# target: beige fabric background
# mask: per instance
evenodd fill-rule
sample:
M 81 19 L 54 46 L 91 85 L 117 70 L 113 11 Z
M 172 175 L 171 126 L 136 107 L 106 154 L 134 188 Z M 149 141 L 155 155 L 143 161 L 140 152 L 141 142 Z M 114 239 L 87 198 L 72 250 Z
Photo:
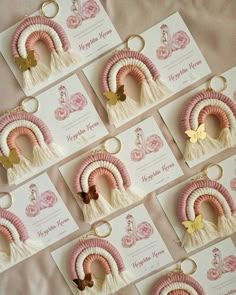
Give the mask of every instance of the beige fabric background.
M 181 14 L 188 27 L 209 64 L 213 74 L 218 74 L 230 68 L 236 64 L 236 1 L 229 0 L 120 0 L 101 0 L 103 5 L 110 17 L 123 41 L 131 34 L 142 32 L 178 10 Z M 80 216 L 80 212 L 73 197 L 57 169 L 61 164 L 70 160 L 84 151 L 79 152 L 47 170 L 49 175 L 79 226 L 80 230 L 37 254 L 0 275 L 0 295 L 69 295 L 71 292 L 50 256 L 50 252 L 75 238 L 89 229 L 88 225 L 83 223 Z M 153 194 L 145 199 L 144 203 L 175 260 L 183 257 L 187 254 L 176 243 L 177 238 L 165 215 Z M 37 10 L 42 1 L 38 0 L 0 0 L 0 31 L 4 30 L 23 18 L 24 14 L 31 14 Z M 24 94 L 1 55 L 0 56 L 0 113 L 17 105 Z M 190 170 L 184 163 L 180 153 L 167 129 L 155 108 L 153 108 L 117 130 L 109 127 L 112 135 L 116 134 L 149 116 L 154 115 L 163 133 L 184 170 L 185 174 L 180 181 L 200 171 L 206 162 Z M 106 114 L 95 94 L 79 68 L 77 73 L 100 114 L 108 126 Z M 9 188 L 6 183 L 6 178 L 3 169 L 0 169 L 0 191 L 8 191 L 14 188 Z M 134 295 L 138 293 L 135 287 L 132 285 L 116 294 Z M 231 149 L 215 157 L 216 162 L 236 153 L 236 149 Z M 175 181 L 155 192 L 163 191 L 177 182 Z M 202 81 L 189 88 L 185 89 L 183 93 L 199 85 Z M 178 97 L 178 95 L 164 102 L 165 104 Z M 236 244 L 236 233 L 233 238 Z

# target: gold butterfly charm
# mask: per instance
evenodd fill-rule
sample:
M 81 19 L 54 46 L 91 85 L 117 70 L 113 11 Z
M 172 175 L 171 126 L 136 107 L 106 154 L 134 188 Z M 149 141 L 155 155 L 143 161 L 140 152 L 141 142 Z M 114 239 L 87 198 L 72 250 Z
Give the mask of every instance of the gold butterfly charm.
M 0 156 L 0 162 L 6 170 L 7 169 L 12 168 L 13 166 L 13 164 L 19 164 L 20 160 L 19 156 L 17 154 L 16 149 L 12 149 L 11 151 L 10 149 L 10 153 L 8 157 L 4 156 Z
M 29 51 L 27 57 L 25 58 L 21 57 L 17 57 L 15 60 L 16 64 L 20 67 L 19 68 L 22 72 L 26 71 L 32 67 L 35 67 L 37 64 L 37 60 L 36 60 L 34 55 L 34 51 L 32 50 L 33 51 Z
M 190 139 L 190 142 L 194 144 L 200 139 L 205 139 L 207 135 L 206 131 L 205 130 L 205 124 L 201 124 L 196 131 L 192 130 L 189 130 L 185 131 L 185 135 L 186 133 Z
M 112 105 L 116 105 L 118 101 L 122 101 L 121 102 L 126 100 L 126 96 L 124 92 L 124 85 L 122 85 L 117 89 L 116 93 L 109 91 L 104 92 L 104 97 L 105 95 L 107 99 L 109 104 Z
M 181 223 L 185 226 L 186 229 L 187 227 L 187 232 L 191 234 L 192 234 L 196 231 L 204 228 L 204 224 L 202 220 L 202 216 L 201 214 L 197 216 L 194 221 L 185 221 Z

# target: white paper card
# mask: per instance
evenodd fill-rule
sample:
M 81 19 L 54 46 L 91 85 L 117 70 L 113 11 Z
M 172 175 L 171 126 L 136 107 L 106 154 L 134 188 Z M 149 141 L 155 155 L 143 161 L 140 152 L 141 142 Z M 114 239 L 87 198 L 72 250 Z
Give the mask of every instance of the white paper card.
M 201 284 L 206 294 L 227 295 L 236 294 L 236 249 L 231 239 L 226 239 L 190 257 L 197 263 L 197 271 L 190 277 L 192 277 Z M 151 294 L 151 293 L 156 281 L 168 272 L 174 269 L 174 266 L 172 266 L 136 284 L 136 286 L 140 294 Z
M 201 79 L 210 73 L 209 67 L 201 52 L 188 29 L 178 11 L 161 22 L 141 34 L 145 41 L 145 46 L 142 52 L 145 55 L 149 57 L 159 71 L 161 78 L 171 90 L 171 95 L 175 94 L 181 90 L 191 85 L 195 82 Z M 111 52 L 92 63 L 83 69 L 86 76 L 104 106 L 106 101 L 102 93 L 101 84 L 101 73 L 106 62 L 112 54 Z M 140 111 L 136 113 L 133 117 L 142 113 L 154 105 L 155 104 L 140 108 Z M 130 117 L 116 125 L 116 127 L 125 123 L 132 118 Z M 166 53 L 170 54 L 164 58 Z M 119 49 L 124 48 L 124 46 L 117 48 Z M 165 42 L 163 38 L 167 38 Z M 136 91 L 136 96 L 139 96 Z M 156 103 L 161 102 L 157 100 Z
M 176 233 L 181 240 L 185 231 L 184 227 L 178 219 L 177 214 L 177 205 L 179 196 L 183 189 L 189 184 L 191 180 L 189 179 L 185 181 L 158 195 L 157 198 L 166 214 Z M 236 205 L 236 156 L 232 156 L 227 159 L 222 161 L 219 163 L 224 170 L 224 174 L 222 178 L 219 182 L 224 186 L 225 186 L 230 193 Z M 212 167 L 209 170 L 212 175 L 213 180 L 219 172 L 216 166 Z M 210 216 L 211 219 L 212 212 L 209 208 L 205 208 L 204 215 L 208 221 Z M 185 247 L 186 251 L 189 252 L 194 249 L 192 248 Z
M 49 79 L 30 89 L 23 89 L 22 75 L 14 61 L 13 57 L 11 56 L 10 45 L 12 36 L 16 28 L 20 23 L 20 22 L 4 31 L 0 35 L 0 49 L 6 61 L 26 95 L 30 95 L 36 92 L 62 77 L 105 52 L 118 44 L 121 40 L 109 17 L 101 4 L 99 0 L 70 0 L 66 1 L 62 0 L 56 0 L 60 8 L 59 14 L 54 18 L 55 22 L 59 23 L 65 31 L 68 37 L 72 47 L 79 55 L 80 59 L 76 65 L 71 66 L 60 72 L 51 74 Z M 39 15 L 38 11 L 33 15 Z
M 80 228 L 78 226 L 75 222 L 60 196 L 47 174 L 43 174 L 30 181 L 13 191 L 11 193 L 14 199 L 14 205 L 9 210 L 20 218 L 25 225 L 28 231 L 31 240 L 39 241 L 42 245 L 42 249 L 43 249 L 62 239 Z M 4 208 L 9 202 L 9 196 L 5 195 L 0 202 Z
M 205 89 L 209 86 L 209 82 L 208 84 L 204 84 L 198 87 L 174 101 L 159 109 L 160 114 L 172 135 L 181 152 L 184 153 L 186 139 L 181 129 L 180 124 L 181 116 L 181 112 L 185 104 L 191 97 Z M 234 98 L 235 86 L 235 81 L 236 67 L 234 67 L 229 70 L 221 74 L 227 79 L 227 89 L 222 93 L 230 98 Z M 218 150 L 210 152 L 198 159 L 190 161 L 186 161 L 189 167 L 193 167 L 215 155 L 224 150 L 223 148 Z M 214 79 L 214 89 L 222 89 L 222 80 L 218 79 Z M 207 127 L 207 130 L 214 132 L 214 124 L 210 123 Z
M 55 142 L 60 148 L 62 150 L 63 156 L 53 161 L 49 161 L 43 166 L 33 168 L 32 172 L 26 174 L 22 177 L 17 179 L 15 183 L 19 183 L 35 174 L 40 172 L 57 162 L 68 156 L 69 156 L 108 134 L 108 132 L 91 101 L 88 95 L 85 91 L 79 79 L 75 74 L 62 82 L 56 85 L 39 95 L 37 97 L 40 103 L 40 107 L 38 111 L 35 115 L 44 121 L 51 131 Z
M 172 258 L 160 235 L 143 205 L 140 205 L 110 221 L 113 229 L 112 234 L 106 239 L 116 247 L 120 253 L 125 264 L 127 270 L 132 276 L 134 281 L 140 278 L 154 270 L 162 267 L 172 261 Z M 75 244 L 79 242 L 79 238 L 52 252 L 51 254 L 59 269 L 64 277 L 72 292 L 77 295 L 76 288 L 69 275 L 68 270 L 68 261 L 70 253 Z M 99 229 L 100 232 L 103 229 Z
M 173 180 L 183 175 L 183 173 L 179 165 L 153 117 L 151 117 L 135 125 L 117 136 L 121 140 L 122 146 L 121 150 L 118 154 L 114 155 L 119 158 L 126 166 L 130 175 L 132 184 L 147 195 L 154 190 L 163 186 Z M 73 181 L 75 173 L 81 161 L 89 153 L 87 153 L 67 163 L 59 168 L 60 171 L 76 199 L 78 198 L 77 193 L 73 187 Z

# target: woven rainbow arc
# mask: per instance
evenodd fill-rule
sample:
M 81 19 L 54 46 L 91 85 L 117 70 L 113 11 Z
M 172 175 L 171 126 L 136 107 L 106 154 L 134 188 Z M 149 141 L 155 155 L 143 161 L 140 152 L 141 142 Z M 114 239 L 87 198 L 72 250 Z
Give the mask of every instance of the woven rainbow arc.
M 23 72 L 24 86 L 29 88 L 45 80 L 49 77 L 51 71 L 57 72 L 62 70 L 66 67 L 78 62 L 77 55 L 72 51 L 71 46 L 65 31 L 59 24 L 52 20 L 42 16 L 36 16 L 32 17 L 29 17 L 22 22 L 16 29 L 13 35 L 11 43 L 11 52 L 14 59 L 22 72 Z M 35 45 L 38 41 L 42 41 L 47 47 L 50 54 L 50 69 L 40 62 L 38 53 L 34 49 Z
M 140 97 L 140 101 L 141 105 L 149 104 L 154 102 L 158 99 L 162 98 L 170 93 L 170 91 L 166 85 L 160 80 L 160 74 L 151 60 L 141 53 L 129 50 L 123 50 L 116 53 L 106 62 L 102 75 L 102 89 L 107 102 L 106 107 L 108 114 L 109 121 L 112 123 L 116 123 L 125 119 L 129 116 L 136 113 L 138 106 L 137 102 L 127 96 L 123 88 L 124 86 L 124 81 L 127 75 L 132 75 L 141 86 Z
M 114 292 L 122 288 L 130 283 L 130 276 L 126 269 L 123 261 L 121 256 L 119 252 L 111 243 L 106 240 L 102 240 L 97 238 L 93 238 L 80 242 L 75 246 L 72 252 L 71 257 L 69 263 L 71 278 L 76 285 L 78 289 L 78 294 L 83 295 L 92 295 L 99 294 L 99 292 L 103 291 L 109 294 Z M 92 264 L 95 261 L 99 262 L 103 266 L 105 273 L 105 277 L 103 281 L 97 279 L 93 276 L 91 268 Z
M 185 226 L 186 230 L 182 244 L 193 248 L 201 246 L 220 236 L 224 237 L 233 233 L 236 232 L 236 207 L 232 198 L 228 190 L 221 184 L 212 180 L 198 180 L 187 185 L 180 195 L 178 202 L 178 217 L 181 223 Z M 201 214 L 200 209 L 201 203 L 208 202 L 214 210 L 218 218 L 217 222 L 217 226 L 213 223 L 204 219 Z
M 43 247 L 38 242 L 30 240 L 30 238 L 26 227 L 20 218 L 14 214 L 4 209 L 0 209 L 0 232 L 5 238 L 9 244 L 10 252 L 10 256 L 4 252 L 0 252 L 0 269 L 5 268 L 12 264 L 32 255 L 41 249 Z
M 202 287 L 196 280 L 191 277 L 180 272 L 170 272 L 172 273 L 168 274 L 156 281 L 151 295 L 202 295 L 206 295 L 206 294 Z
M 47 125 L 40 119 L 31 113 L 21 112 L 16 112 L 0 118 L 0 162 L 7 170 L 7 175 L 9 184 L 14 184 L 17 178 L 23 176 L 30 171 L 34 167 L 43 165 L 49 161 L 61 157 L 61 152 L 57 145 L 53 141 L 53 137 L 51 132 Z M 25 158 L 16 142 L 17 138 L 22 135 L 25 135 L 29 140 L 33 148 L 33 157 L 32 162 Z
M 192 160 L 200 157 L 210 151 L 224 147 L 228 148 L 236 145 L 236 104 L 228 97 L 221 93 L 216 92 L 212 90 L 206 90 L 208 91 L 203 91 L 197 94 L 189 100 L 186 106 L 181 113 L 181 123 L 182 129 L 188 137 L 187 143 L 186 144 L 184 156 L 186 160 Z M 214 115 L 219 120 L 221 131 L 216 139 L 213 138 L 205 131 L 206 119 L 208 115 Z
M 142 193 L 131 187 L 131 180 L 128 172 L 121 160 L 110 154 L 103 152 L 98 152 L 90 155 L 81 162 L 74 178 L 74 188 L 80 198 L 85 221 L 89 222 L 93 222 L 101 217 L 109 214 L 116 209 L 126 207 L 135 202 L 139 201 L 142 197 Z M 110 196 L 110 204 L 100 193 L 97 184 L 97 177 L 104 175 L 108 179 L 111 191 Z

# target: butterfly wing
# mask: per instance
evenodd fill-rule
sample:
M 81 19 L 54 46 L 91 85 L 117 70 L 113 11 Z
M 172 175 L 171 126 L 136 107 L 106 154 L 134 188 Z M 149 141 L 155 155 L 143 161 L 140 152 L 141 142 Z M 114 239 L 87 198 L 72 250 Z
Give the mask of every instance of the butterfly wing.
M 193 142 L 193 144 L 197 142 L 198 138 L 197 137 L 197 132 L 193 130 L 188 130 L 184 132 L 186 133 L 184 134 L 188 134 L 186 135 L 191 139 L 189 139 L 192 144 Z
M 122 85 L 117 89 L 117 93 L 116 91 L 118 98 L 118 100 L 121 101 L 125 101 L 126 97 L 125 93 L 124 92 L 124 85 Z
M 0 162 L 5 169 L 13 168 L 12 167 L 12 165 L 8 157 L 4 156 L 0 156 Z
M 200 139 L 205 139 L 207 135 L 206 131 L 205 130 L 205 124 L 201 124 L 198 128 L 198 134 Z
M 196 231 L 197 230 L 199 230 L 204 228 L 204 225 L 202 215 L 201 214 L 197 216 L 194 221 Z
M 15 60 L 16 63 L 21 71 L 23 72 L 27 70 L 28 70 L 28 66 L 27 59 L 21 57 L 17 57 Z
M 20 159 L 16 151 L 16 149 L 12 149 L 10 152 L 9 156 L 9 160 L 11 164 L 19 164 L 20 160 Z
M 27 59 L 28 67 L 35 67 L 37 64 L 37 59 L 36 61 L 35 57 L 33 49 L 31 52 L 30 50 L 27 56 Z
M 193 222 L 191 221 L 186 221 L 182 222 L 182 223 L 185 227 L 186 228 L 188 233 L 193 234 L 194 233 L 194 229 Z
M 104 91 L 104 97 L 105 95 L 107 99 L 109 104 L 112 105 L 116 105 L 116 104 L 118 101 L 118 97 L 116 93 L 110 91 L 106 91 L 105 93 Z

